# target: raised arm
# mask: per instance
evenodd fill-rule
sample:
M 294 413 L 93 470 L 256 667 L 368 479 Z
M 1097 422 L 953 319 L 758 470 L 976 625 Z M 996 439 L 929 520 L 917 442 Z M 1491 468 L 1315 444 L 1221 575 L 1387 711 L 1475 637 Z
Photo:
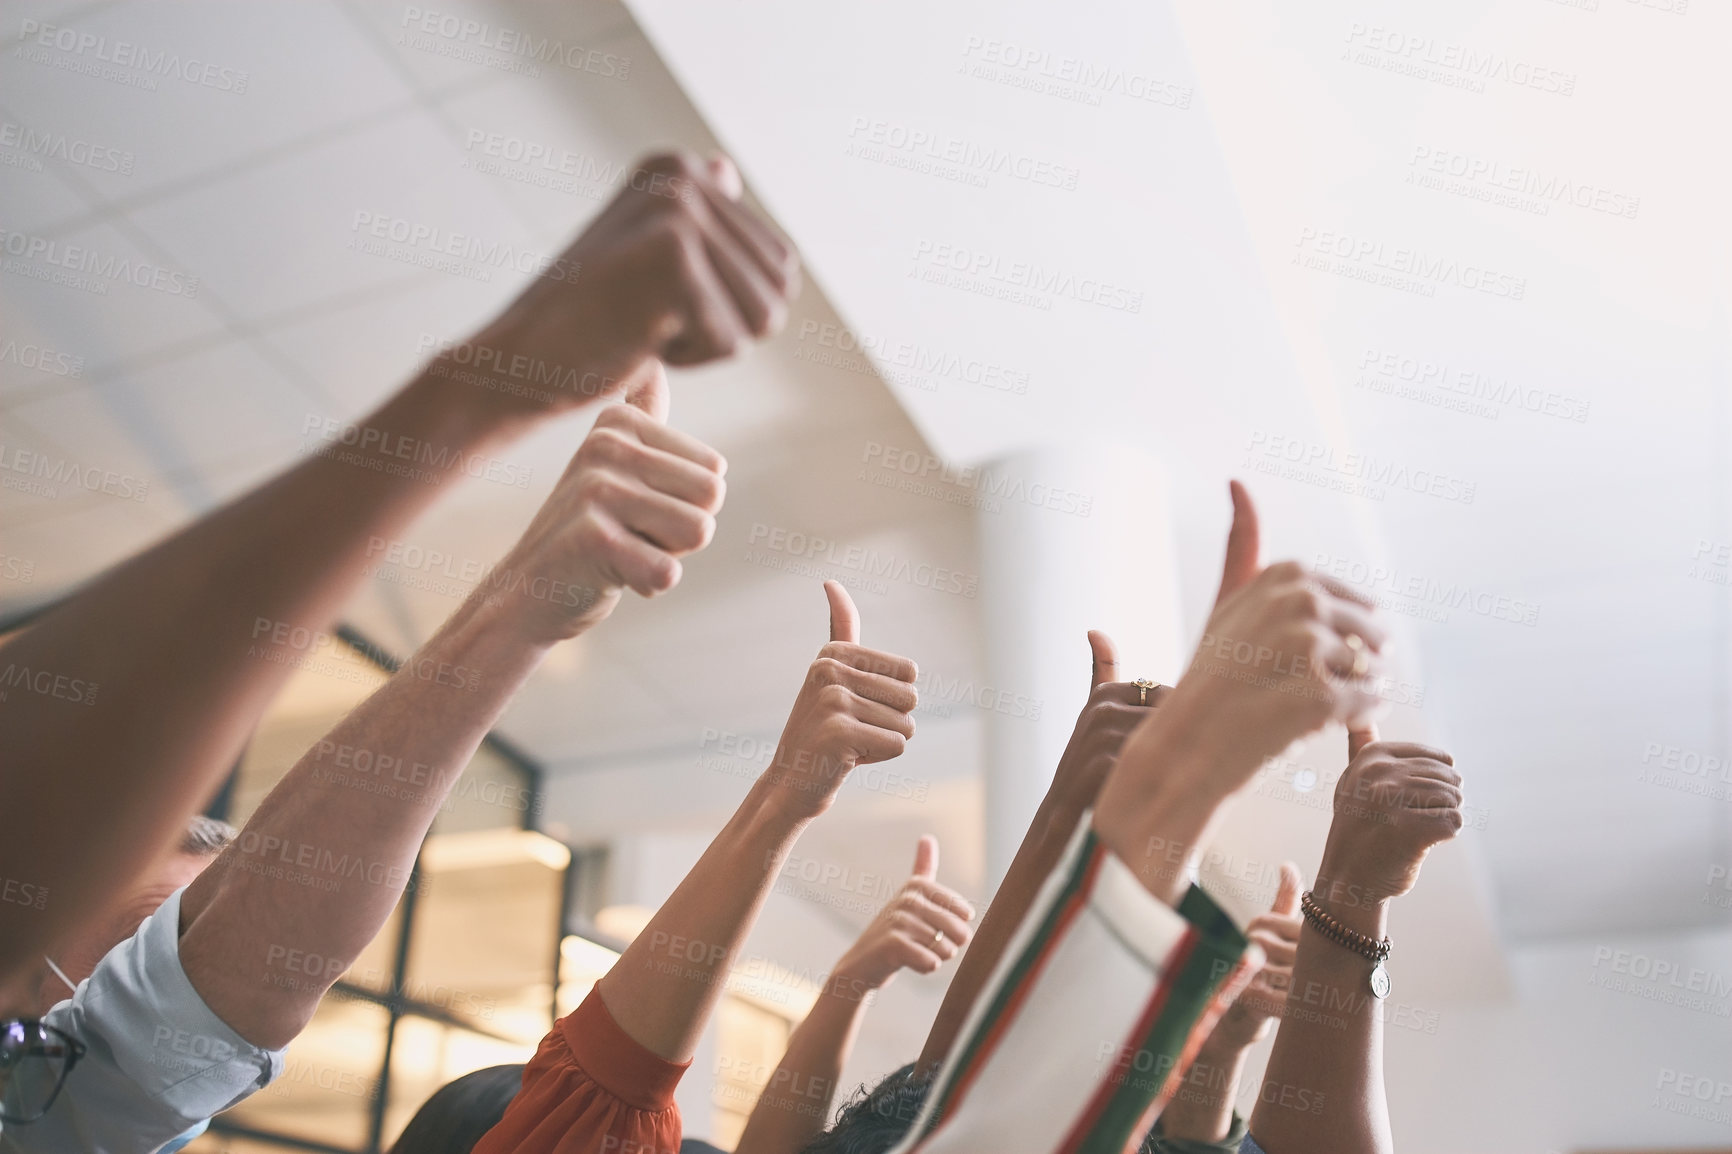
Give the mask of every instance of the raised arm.
M 743 339 L 779 325 L 796 280 L 792 250 L 736 203 L 738 177 L 726 163 L 706 168 L 688 157 L 652 157 L 564 255 L 495 321 L 465 343 L 447 345 L 406 389 L 354 426 L 310 416 L 303 431 L 326 444 L 295 468 L 103 575 L 0 648 L 0 664 L 46 691 L 12 690 L 0 704 L 0 810 L 32 819 L 0 844 L 0 875 L 28 882 L 50 895 L 40 911 L 14 902 L 0 905 L 0 1002 L 39 964 L 40 951 L 156 857 L 213 791 L 282 681 L 321 639 L 359 578 L 372 539 L 393 538 L 451 482 L 489 468 L 490 454 L 543 415 L 639 388 L 660 371 L 656 356 L 688 364 L 731 353 Z
M 733 1154 L 798 1154 L 827 1124 L 840 1078 L 870 1000 L 902 968 L 929 975 L 970 942 L 973 908 L 958 894 L 937 882 L 938 841 L 929 835 L 919 839 L 912 876 L 838 962 L 809 1014 L 795 1030 L 780 1062 L 759 1098 Z
M 426 645 L 383 686 L 302 757 L 260 806 L 240 836 L 182 897 L 180 953 L 188 977 L 209 1006 L 241 1036 L 263 1048 L 280 1048 L 302 1030 L 325 991 L 382 928 L 403 889 L 425 834 L 477 745 L 552 645 L 584 632 L 608 616 L 626 588 L 651 597 L 671 589 L 680 577 L 680 558 L 708 543 L 723 498 L 725 464 L 717 452 L 664 424 L 667 395 L 660 384 L 639 391 L 635 403 L 607 407 L 520 541 Z
M 744 803 L 666 902 L 598 984 L 598 991 L 618 1026 L 636 1042 L 667 1060 L 689 1060 L 725 985 L 725 978 L 799 832 L 829 807 L 846 774 L 855 766 L 899 757 L 914 730 L 916 665 L 909 659 L 860 646 L 858 614 L 845 588 L 832 580 L 823 586 L 830 602 L 831 638 L 807 672 L 769 768 L 754 785 Z
M 1128 738 L 1093 810 L 1037 899 L 935 1079 L 920 1117 L 897 1151 L 1046 1154 L 1064 1149 L 1128 1149 L 1151 1127 L 1203 1037 L 1260 960 L 1260 953 L 1200 889 L 1188 886 L 1186 864 L 1203 843 L 1221 803 L 1250 780 L 1265 759 L 1333 720 L 1356 723 L 1372 715 L 1383 634 L 1359 596 L 1290 562 L 1260 568 L 1254 512 L 1242 488 L 1234 484 L 1235 518 L 1221 592 L 1196 657 L 1174 691 Z
M 1093 804 L 1128 735 L 1169 688 L 1160 685 L 1144 691 L 1132 683 L 1118 682 L 1118 658 L 1114 642 L 1102 631 L 1088 633 L 1092 657 L 1090 693 L 1047 792 L 945 994 L 916 1066 L 917 1070 L 930 1071 L 944 1060 L 972 1007 L 1081 821 Z
M 1251 1120 L 1251 1135 L 1270 1154 L 1393 1154 L 1382 1067 L 1383 1014 L 1380 994 L 1373 982 L 1374 962 L 1326 935 L 1308 918 L 1300 936 L 1288 1003 L 1264 1077 L 1264 1088 Z M 1323 915 L 1349 932 L 1377 942 L 1386 939 L 1388 902 L 1412 890 L 1431 846 L 1454 837 L 1462 825 L 1460 778 L 1448 753 L 1419 744 L 1378 741 L 1375 727 L 1367 726 L 1349 732 L 1350 763 L 1336 787 L 1333 819 L 1312 898 Z

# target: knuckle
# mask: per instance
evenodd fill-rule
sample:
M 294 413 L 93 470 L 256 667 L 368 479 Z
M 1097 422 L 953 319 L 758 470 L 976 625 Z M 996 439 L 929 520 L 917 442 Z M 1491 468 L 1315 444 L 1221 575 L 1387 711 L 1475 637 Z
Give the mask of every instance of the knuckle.
M 758 337 L 766 337 L 779 331 L 786 325 L 789 309 L 784 300 L 776 299 L 769 302 L 761 320 L 762 322 L 757 333 Z
M 690 512 L 679 520 L 676 547 L 687 552 L 700 550 L 708 545 L 713 536 L 715 528 L 714 518 L 700 511 Z
M 647 569 L 646 584 L 653 594 L 666 593 L 677 584 L 679 570 L 676 562 L 665 554 L 657 553 Z
M 573 528 L 573 536 L 580 549 L 591 550 L 605 555 L 610 554 L 618 548 L 620 540 L 613 527 L 590 513 L 585 513 L 578 518 Z
M 850 710 L 854 699 L 853 693 L 844 686 L 834 682 L 823 685 L 820 689 L 818 696 L 820 704 L 830 711 L 839 713 Z
M 1280 604 L 1284 613 L 1309 621 L 1314 621 L 1322 617 L 1323 609 L 1323 595 L 1316 587 L 1309 585 L 1300 585 L 1289 590 L 1282 595 Z
M 696 503 L 706 511 L 713 514 L 720 509 L 724 502 L 726 491 L 726 482 L 720 474 L 707 471 L 700 479 L 697 486 Z
M 638 411 L 634 406 L 623 404 L 609 404 L 601 409 L 597 417 L 589 438 L 586 438 L 585 447 L 590 447 L 589 441 L 607 435 L 619 436 L 618 429 L 633 426 Z
M 613 473 L 604 469 L 591 469 L 584 474 L 578 483 L 579 496 L 586 504 L 607 506 L 615 503 L 624 495 L 625 487 Z

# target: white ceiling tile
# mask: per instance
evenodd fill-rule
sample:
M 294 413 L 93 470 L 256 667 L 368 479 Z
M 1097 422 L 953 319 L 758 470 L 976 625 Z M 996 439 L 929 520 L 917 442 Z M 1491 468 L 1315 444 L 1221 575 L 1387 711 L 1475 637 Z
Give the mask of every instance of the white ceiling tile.
M 197 508 L 203 508 L 213 497 L 200 482 L 200 469 L 236 458 L 285 460 L 305 443 L 308 418 L 323 420 L 324 413 L 276 370 L 243 344 L 230 343 L 160 366 L 116 373 L 102 384 L 18 406 L 12 414 L 64 444 L 75 445 L 106 460 L 171 480 Z
M 29 316 L 36 330 L 53 334 L 71 354 L 85 358 L 87 378 L 102 368 L 155 350 L 220 333 L 223 324 L 207 305 L 211 289 L 198 269 L 134 239 L 125 229 L 101 222 L 41 241 L 30 254 L 12 259 L 0 273 L 0 293 L 9 306 Z
M 471 289 L 478 313 L 486 315 L 517 293 L 524 277 L 504 262 L 533 260 L 539 252 L 493 191 L 472 178 L 438 176 L 453 167 L 454 144 L 423 112 L 376 124 L 162 202 L 148 204 L 132 215 L 139 227 L 179 261 L 198 270 L 207 291 L 244 320 L 253 321 L 375 288 L 384 295 L 431 276 L 461 281 Z
M 214 172 L 410 100 L 410 88 L 389 70 L 379 68 L 370 45 L 334 2 L 327 0 L 264 0 L 248 3 L 133 1 L 69 14 L 66 33 L 38 31 L 0 81 L 0 106 L 36 133 L 101 147 L 100 159 L 64 168 L 107 199 L 126 199 Z M 73 69 L 100 59 L 126 83 L 86 75 Z
M 434 89 L 469 80 L 500 78 L 532 84 L 564 72 L 612 84 L 628 83 L 640 61 L 615 51 L 609 39 L 631 20 L 617 0 L 587 0 L 583 4 L 493 3 L 459 0 L 434 6 L 376 4 L 347 0 L 346 5 L 357 24 L 365 24 L 380 55 L 423 88 Z
M 7 206 L 4 228 L 8 234 L 20 233 L 32 237 L 47 234 L 55 223 L 88 215 L 97 209 L 97 202 L 82 185 L 66 179 L 57 173 L 49 152 L 62 146 L 58 139 L 39 140 L 29 132 L 28 127 L 8 111 L 0 110 L 0 194 Z M 12 240 L 7 243 L 14 247 L 20 242 Z

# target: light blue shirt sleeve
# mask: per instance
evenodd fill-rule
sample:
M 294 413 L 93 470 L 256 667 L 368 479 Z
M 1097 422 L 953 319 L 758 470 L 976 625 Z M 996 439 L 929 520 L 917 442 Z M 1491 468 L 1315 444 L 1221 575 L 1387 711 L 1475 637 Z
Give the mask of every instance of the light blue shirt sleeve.
M 10 1154 L 57 1154 L 73 1150 L 102 1154 L 151 1154 L 273 1081 L 283 1070 L 284 1050 L 262 1050 L 239 1036 L 207 1006 L 189 981 L 178 957 L 181 891 L 176 892 L 128 939 L 111 950 L 71 998 L 56 1005 L 44 1019 L 84 1043 L 88 1052 L 72 1071 L 48 1115 L 35 1123 L 8 1125 L 0 1135 L 0 1149 Z

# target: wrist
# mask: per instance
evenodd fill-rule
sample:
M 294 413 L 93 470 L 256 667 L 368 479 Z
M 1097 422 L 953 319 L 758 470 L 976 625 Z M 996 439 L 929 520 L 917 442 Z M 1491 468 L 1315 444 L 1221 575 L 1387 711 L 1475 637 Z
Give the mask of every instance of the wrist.
M 1188 888 L 1190 863 L 1200 852 L 1203 842 L 1224 797 L 1208 748 L 1181 725 L 1161 725 L 1159 713 L 1130 737 L 1094 811 L 1093 824 L 1104 844 L 1132 869 L 1151 893 L 1174 905 Z
M 482 576 L 465 604 L 465 610 L 488 622 L 490 627 L 518 638 L 525 644 L 548 648 L 586 633 L 608 617 L 620 595 L 618 587 L 599 589 L 575 583 L 564 576 L 549 576 L 519 562 L 514 554 L 509 554 Z
M 1251 1047 L 1257 1040 L 1257 1035 L 1261 1034 L 1265 1023 L 1259 1022 L 1253 1030 L 1253 1036 L 1246 1038 L 1231 1035 L 1223 1036 L 1223 1030 L 1219 1024 L 1207 1037 L 1199 1049 L 1195 1064 L 1208 1069 L 1236 1073 L 1242 1067 Z
M 810 820 L 827 811 L 854 765 L 823 747 L 815 740 L 802 740 L 801 734 L 786 730 L 777 746 L 771 762 L 757 782 L 789 812 Z
M 1100 790 L 1082 791 L 1061 786 L 1056 780 L 1038 807 L 1030 828 L 1035 831 L 1041 841 L 1067 843 L 1083 816 L 1098 800 Z
M 1175 908 L 1189 887 L 1191 863 L 1199 854 L 1214 812 L 1213 807 L 1191 795 L 1168 796 L 1163 791 L 1132 807 L 1104 804 L 1093 812 L 1092 824 L 1103 845 L 1126 865 L 1153 896 Z
M 425 440 L 440 445 L 471 447 L 510 440 L 528 429 L 536 413 L 502 390 L 480 383 L 487 375 L 474 373 L 442 354 L 426 363 L 413 379 L 387 401 L 378 413 L 382 423 L 388 418 L 425 429 Z
M 1342 853 L 1327 848 L 1311 893 L 1329 915 L 1356 932 L 1379 938 L 1385 934 L 1389 898 L 1386 889 L 1375 884 Z
M 538 665 L 551 647 L 551 642 L 536 636 L 502 606 L 478 593 L 472 595 L 410 660 L 433 661 L 475 674 L 469 680 L 507 675 Z
M 773 765 L 752 784 L 742 811 L 748 813 L 756 826 L 777 835 L 794 836 L 815 818 L 812 802 L 799 791 L 790 789 L 786 783 L 777 779 L 777 766 Z
M 823 989 L 824 993 L 845 1001 L 859 1001 L 866 995 L 882 987 L 889 975 L 877 973 L 875 968 L 861 960 L 846 956 L 837 963 Z

